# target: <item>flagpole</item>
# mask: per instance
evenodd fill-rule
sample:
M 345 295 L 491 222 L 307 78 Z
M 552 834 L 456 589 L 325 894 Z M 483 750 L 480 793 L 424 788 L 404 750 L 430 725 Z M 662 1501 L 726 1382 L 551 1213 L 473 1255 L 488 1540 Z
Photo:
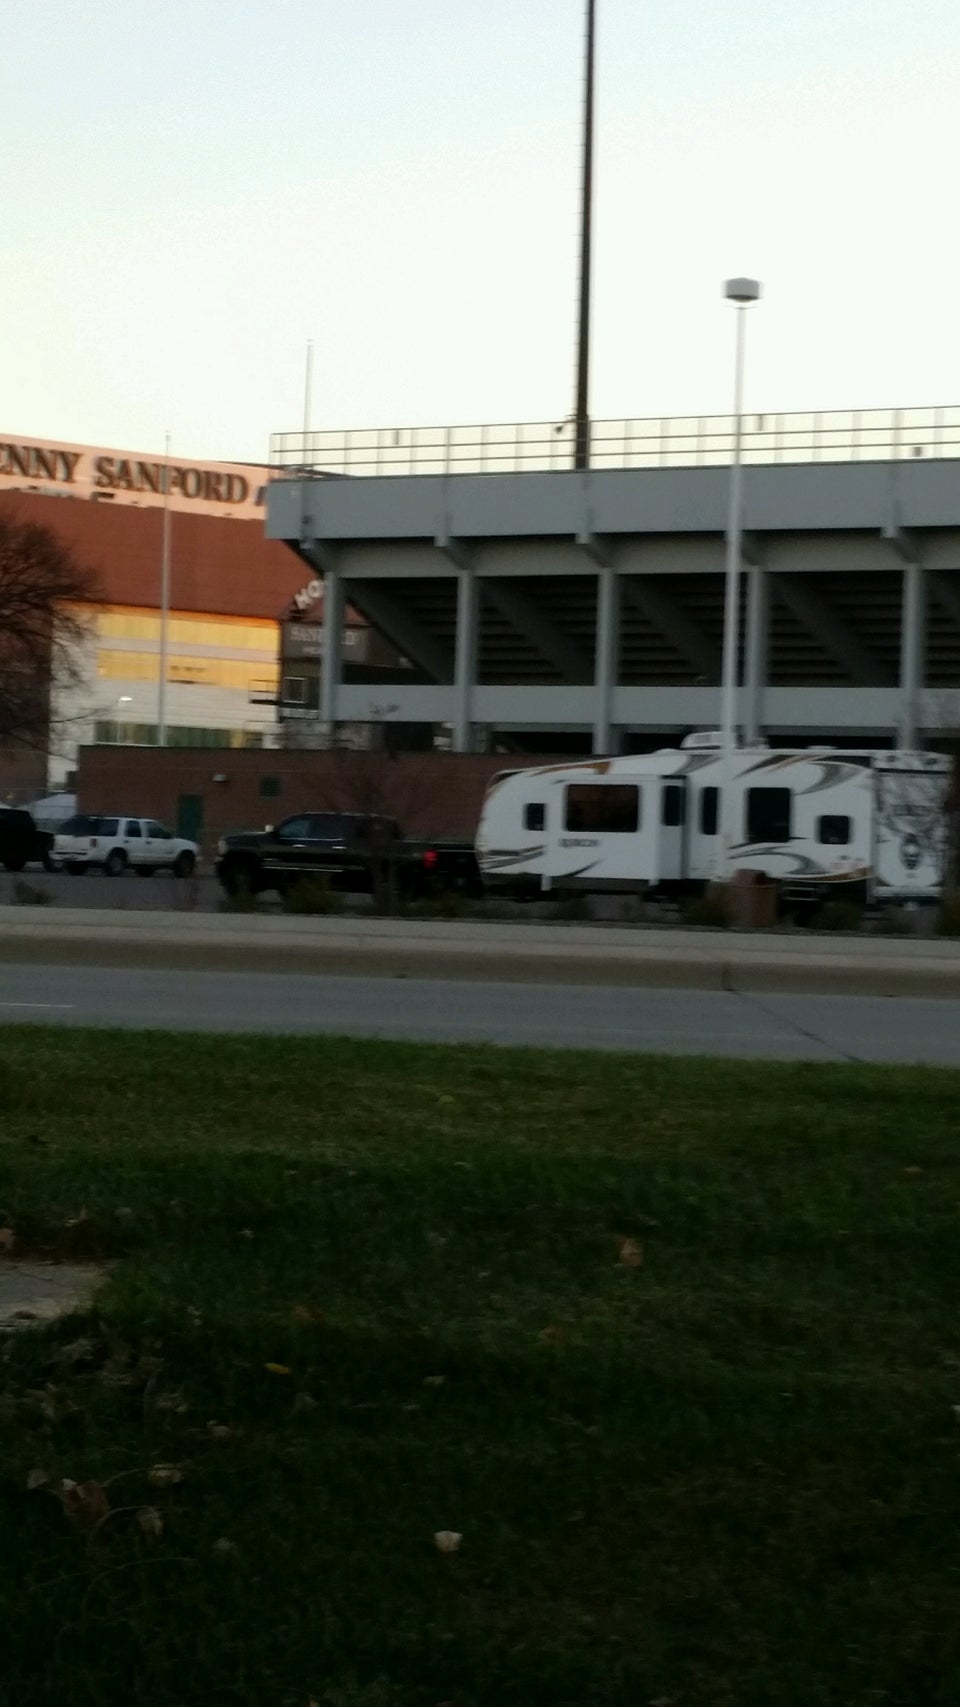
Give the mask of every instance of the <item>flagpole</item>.
M 167 687 L 170 586 L 170 435 L 168 430 L 165 435 L 165 456 L 161 570 L 160 626 L 157 732 L 157 744 L 164 748 L 167 743 Z

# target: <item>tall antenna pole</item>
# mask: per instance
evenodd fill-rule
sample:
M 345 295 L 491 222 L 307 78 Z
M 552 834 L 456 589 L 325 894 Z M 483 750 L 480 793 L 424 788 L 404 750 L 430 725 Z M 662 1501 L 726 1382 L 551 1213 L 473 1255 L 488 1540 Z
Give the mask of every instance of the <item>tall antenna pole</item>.
M 586 31 L 586 64 L 581 199 L 581 224 L 577 374 L 575 406 L 575 469 L 587 469 L 590 464 L 589 363 L 593 156 L 595 29 L 595 0 L 587 0 Z
M 161 567 L 160 632 L 158 675 L 158 710 L 157 743 L 161 748 L 167 745 L 167 687 L 170 584 L 170 434 L 168 430 L 165 435 L 165 459 Z
M 309 462 L 309 436 L 311 427 L 314 343 L 312 339 L 307 341 L 306 352 L 303 419 L 304 460 L 305 464 Z

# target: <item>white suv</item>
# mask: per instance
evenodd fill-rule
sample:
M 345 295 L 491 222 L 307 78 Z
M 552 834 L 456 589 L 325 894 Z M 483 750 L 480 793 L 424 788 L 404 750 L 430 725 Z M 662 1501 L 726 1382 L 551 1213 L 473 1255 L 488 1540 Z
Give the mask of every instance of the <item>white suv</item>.
M 160 868 L 170 868 L 177 877 L 189 877 L 195 869 L 199 851 L 194 842 L 178 837 L 155 820 L 117 815 L 81 814 L 65 821 L 56 833 L 51 858 L 56 867 L 78 875 L 94 865 L 110 875 L 121 875 L 128 867 L 142 876 L 148 876 Z

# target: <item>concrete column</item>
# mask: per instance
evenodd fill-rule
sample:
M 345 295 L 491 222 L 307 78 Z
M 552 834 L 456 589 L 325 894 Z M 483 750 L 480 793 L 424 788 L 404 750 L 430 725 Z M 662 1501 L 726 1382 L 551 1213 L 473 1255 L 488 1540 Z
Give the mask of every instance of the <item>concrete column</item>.
M 473 744 L 473 699 L 477 670 L 479 603 L 479 584 L 474 570 L 461 568 L 457 573 L 457 611 L 454 695 L 455 705 L 452 734 L 452 751 L 471 752 Z
M 599 569 L 597 579 L 597 601 L 594 673 L 594 707 L 593 750 L 594 754 L 609 754 L 613 745 L 612 714 L 613 693 L 617 684 L 619 651 L 620 597 L 619 579 L 615 569 L 607 567 Z
M 747 595 L 744 703 L 743 708 L 743 735 L 746 744 L 754 743 L 759 737 L 764 721 L 764 706 L 768 667 L 769 635 L 769 587 L 766 569 L 761 565 L 755 564 L 748 570 Z
M 923 686 L 924 665 L 926 588 L 922 564 L 908 561 L 903 568 L 900 669 L 900 704 L 897 734 L 898 746 L 911 751 L 917 747 L 919 736 L 920 699 Z
M 342 643 L 345 609 L 343 578 L 338 568 L 328 566 L 323 573 L 323 651 L 321 665 L 320 717 L 331 739 L 335 736 L 339 713 L 339 693 L 342 671 Z

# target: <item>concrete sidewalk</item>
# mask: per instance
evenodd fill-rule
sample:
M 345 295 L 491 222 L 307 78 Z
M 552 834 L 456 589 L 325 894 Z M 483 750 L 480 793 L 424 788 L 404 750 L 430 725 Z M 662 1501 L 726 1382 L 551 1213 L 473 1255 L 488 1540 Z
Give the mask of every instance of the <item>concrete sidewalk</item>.
M 85 910 L 0 907 L 0 962 L 190 968 L 436 978 L 762 991 L 770 990 L 901 996 L 960 997 L 960 940 L 836 937 L 592 925 L 488 923 L 366 918 L 137 912 L 95 915 Z

